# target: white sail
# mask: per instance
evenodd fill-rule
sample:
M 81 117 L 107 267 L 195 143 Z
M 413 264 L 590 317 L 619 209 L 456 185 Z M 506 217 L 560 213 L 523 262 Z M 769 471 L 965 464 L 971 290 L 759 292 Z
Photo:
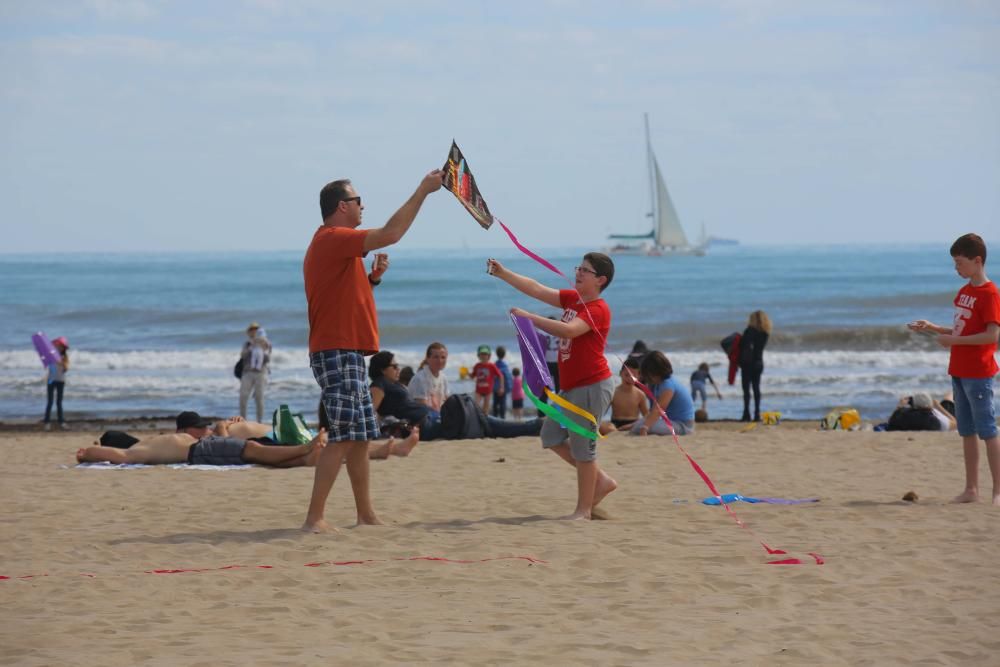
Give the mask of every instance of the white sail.
M 654 171 L 656 187 L 656 210 L 657 224 L 655 236 L 656 245 L 660 246 L 678 248 L 688 247 L 689 243 L 682 227 L 656 160 L 650 146 L 650 153 Z

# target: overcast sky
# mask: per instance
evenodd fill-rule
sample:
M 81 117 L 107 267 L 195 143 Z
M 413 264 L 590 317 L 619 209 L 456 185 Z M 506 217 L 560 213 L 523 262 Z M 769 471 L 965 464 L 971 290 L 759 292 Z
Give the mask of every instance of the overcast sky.
M 412 192 L 425 172 L 442 165 L 453 137 L 464 150 L 490 208 L 530 246 L 602 246 L 608 232 L 645 232 L 649 194 L 641 114 L 650 113 L 652 142 L 682 222 L 693 237 L 703 222 L 710 233 L 751 243 L 948 242 L 966 230 L 1000 238 L 1000 3 L 992 0 L 785 2 L 775 0 L 638 2 L 411 2 L 94 0 L 0 1 L 0 252 L 304 248 L 319 222 L 318 191 L 328 180 L 350 176 L 364 199 L 366 226 L 380 225 Z M 505 246 L 499 228 L 484 232 L 447 192 L 430 198 L 404 246 Z

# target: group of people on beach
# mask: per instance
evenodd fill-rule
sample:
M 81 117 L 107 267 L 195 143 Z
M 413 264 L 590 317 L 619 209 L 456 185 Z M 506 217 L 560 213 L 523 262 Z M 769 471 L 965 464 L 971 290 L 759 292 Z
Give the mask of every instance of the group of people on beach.
M 200 461 L 252 462 L 278 466 L 315 465 L 315 477 L 302 529 L 314 532 L 333 530 L 325 518 L 327 499 L 343 464 L 348 469 L 358 524 L 381 524 L 371 499 L 369 459 L 408 454 L 417 442 L 441 435 L 442 412 L 450 393 L 443 371 L 449 354 L 443 343 L 431 343 L 421 366 L 404 385 L 394 353 L 380 349 L 378 321 L 373 293 L 389 267 L 388 256 L 378 251 L 400 241 L 413 224 L 426 198 L 442 187 L 442 172 L 436 169 L 425 175 L 414 192 L 382 227 L 362 229 L 364 204 L 349 178 L 329 182 L 319 194 L 322 224 L 315 232 L 304 257 L 303 272 L 308 311 L 310 367 L 321 392 L 319 435 L 310 443 L 291 448 L 266 442 L 268 426 L 236 418 L 211 425 L 194 413 L 178 415 L 177 433 L 154 437 L 124 450 L 102 447 L 79 450 L 78 459 L 127 462 Z M 691 389 L 676 378 L 669 357 L 658 349 L 630 355 L 620 369 L 621 384 L 616 388 L 605 355 L 612 313 L 602 294 L 615 278 L 613 259 L 600 252 L 587 252 L 575 268 L 573 289 L 556 289 L 510 270 L 494 258 L 486 260 L 487 273 L 548 307 L 562 310 L 558 319 L 513 307 L 511 314 L 525 318 L 555 343 L 559 397 L 599 419 L 611 407 L 612 421 L 599 425 L 602 433 L 625 429 L 636 435 L 693 433 L 696 419 L 695 396 L 705 405 L 707 381 L 720 393 L 705 363 L 691 377 Z M 978 235 L 966 233 L 950 247 L 957 274 L 968 281 L 956 296 L 954 322 L 950 328 L 919 319 L 907 325 L 914 331 L 933 334 L 941 346 L 950 348 L 955 427 L 962 439 L 967 483 L 957 503 L 978 500 L 979 439 L 984 440 L 993 481 L 993 504 L 1000 505 L 1000 449 L 993 397 L 993 378 L 999 370 L 994 356 L 1000 336 L 1000 293 L 985 275 L 986 245 Z M 597 440 L 585 418 L 566 412 L 562 421 L 551 418 L 509 422 L 494 414 L 486 422 L 493 437 L 539 435 L 542 445 L 574 468 L 577 484 L 576 504 L 566 519 L 588 519 L 618 484 L 597 462 Z M 743 394 L 743 421 L 760 421 L 760 384 L 771 323 L 764 310 L 753 311 L 731 360 L 740 366 Z M 482 413 L 495 411 L 498 378 L 501 398 L 514 388 L 490 361 L 491 351 L 486 345 L 477 351 L 483 371 L 482 392 L 476 384 Z M 269 357 L 271 344 L 258 341 L 260 326 L 249 326 L 243 373 L 262 373 Z M 252 377 L 241 391 L 241 413 L 253 392 L 261 422 L 264 377 Z M 389 417 L 403 424 L 405 440 L 379 442 L 381 427 Z M 925 398 L 913 396 L 909 407 L 924 408 Z M 364 257 L 376 253 L 369 271 Z M 636 385 L 641 379 L 653 401 Z

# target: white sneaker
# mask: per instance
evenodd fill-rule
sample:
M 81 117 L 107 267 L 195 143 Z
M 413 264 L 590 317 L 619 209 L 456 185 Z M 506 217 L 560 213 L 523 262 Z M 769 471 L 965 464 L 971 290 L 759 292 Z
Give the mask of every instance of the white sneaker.
M 70 430 L 70 428 L 67 424 L 63 422 L 64 423 L 60 423 L 60 429 L 65 430 Z

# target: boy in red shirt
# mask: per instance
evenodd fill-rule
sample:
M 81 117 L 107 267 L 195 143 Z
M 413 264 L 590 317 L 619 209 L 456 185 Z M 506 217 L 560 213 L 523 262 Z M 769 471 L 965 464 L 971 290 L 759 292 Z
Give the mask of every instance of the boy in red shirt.
M 551 306 L 563 308 L 561 322 L 517 308 L 511 310 L 512 314 L 529 318 L 539 330 L 560 339 L 558 357 L 560 395 L 570 402 L 589 412 L 600 420 L 610 404 L 614 385 L 604 352 L 611 321 L 610 309 L 600 295 L 613 279 L 614 267 L 612 260 L 605 254 L 593 252 L 585 255 L 575 274 L 575 289 L 559 290 L 547 287 L 530 278 L 512 272 L 493 259 L 488 260 L 487 270 L 523 293 Z M 567 519 L 591 519 L 595 506 L 617 487 L 617 483 L 599 467 L 596 461 L 596 441 L 572 432 L 547 417 L 541 428 L 542 446 L 551 450 L 577 469 L 578 497 L 575 511 Z M 594 426 L 575 415 L 563 413 L 588 429 Z
M 938 333 L 937 341 L 941 346 L 950 348 L 949 374 L 952 379 L 958 433 L 962 436 L 966 478 L 965 490 L 953 502 L 965 503 L 978 501 L 979 437 L 985 441 L 988 461 L 992 476 L 993 490 L 992 504 L 1000 507 L 1000 445 L 994 405 L 993 379 L 999 369 L 995 357 L 1000 330 L 1000 291 L 985 275 L 986 245 L 977 234 L 966 234 L 955 241 L 950 250 L 958 275 L 969 280 L 959 291 L 954 301 L 955 311 L 952 328 L 936 325 L 926 320 L 918 320 L 908 325 L 911 330 Z
M 478 361 L 472 369 L 472 375 L 475 380 L 475 389 L 477 402 L 485 414 L 489 415 L 495 379 L 500 378 L 502 383 L 503 377 L 496 365 L 490 361 L 491 351 L 489 345 L 481 345 L 477 350 Z

